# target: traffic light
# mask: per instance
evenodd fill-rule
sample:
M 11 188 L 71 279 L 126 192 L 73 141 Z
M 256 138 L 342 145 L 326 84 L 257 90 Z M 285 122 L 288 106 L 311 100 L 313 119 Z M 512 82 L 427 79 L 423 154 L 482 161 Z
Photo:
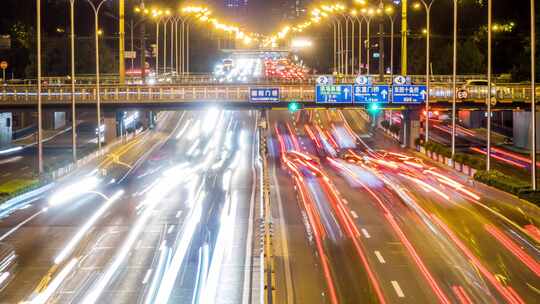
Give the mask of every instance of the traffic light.
M 368 112 L 374 115 L 378 113 L 380 110 L 379 104 L 375 103 L 370 103 L 372 104 L 369 104 L 368 108 Z
M 290 102 L 288 105 L 288 111 L 292 113 L 293 113 L 301 109 L 301 104 L 297 102 Z

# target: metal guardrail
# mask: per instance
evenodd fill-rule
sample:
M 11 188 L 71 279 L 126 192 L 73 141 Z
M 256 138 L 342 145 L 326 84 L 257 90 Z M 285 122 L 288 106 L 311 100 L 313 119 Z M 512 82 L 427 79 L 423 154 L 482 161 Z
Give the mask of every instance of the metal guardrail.
M 139 103 L 143 104 L 160 103 L 176 103 L 200 101 L 205 102 L 247 102 L 249 98 L 249 89 L 258 86 L 252 85 L 190 85 L 131 86 L 103 85 L 100 94 L 102 104 Z M 32 105 L 37 102 L 36 86 L 1 86 L 0 91 L 0 106 L 19 106 Z M 497 103 L 529 102 L 531 95 L 531 90 L 530 86 L 518 84 L 509 84 L 502 86 L 498 86 L 492 91 Z M 280 88 L 281 100 L 286 101 L 295 100 L 303 102 L 313 102 L 315 98 L 315 85 L 275 85 Z M 71 100 L 70 86 L 45 86 L 42 91 L 42 100 L 44 104 L 69 104 Z M 430 91 L 430 101 L 434 103 L 451 101 L 453 97 L 451 85 L 433 84 Z M 96 99 L 96 91 L 93 85 L 78 85 L 76 89 L 76 103 L 81 104 L 94 104 Z M 471 86 L 467 89 L 467 100 L 484 104 L 487 96 L 487 88 L 482 86 Z M 540 85 L 536 90 L 536 95 L 540 97 Z

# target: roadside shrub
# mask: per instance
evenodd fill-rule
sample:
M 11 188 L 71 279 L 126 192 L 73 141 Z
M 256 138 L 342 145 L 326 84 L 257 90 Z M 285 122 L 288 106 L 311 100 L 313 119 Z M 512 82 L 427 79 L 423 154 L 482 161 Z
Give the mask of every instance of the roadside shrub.
M 504 191 L 517 195 L 521 192 L 530 189 L 528 183 L 526 183 L 495 170 L 488 172 L 481 170 L 476 173 L 474 177 L 476 180 Z

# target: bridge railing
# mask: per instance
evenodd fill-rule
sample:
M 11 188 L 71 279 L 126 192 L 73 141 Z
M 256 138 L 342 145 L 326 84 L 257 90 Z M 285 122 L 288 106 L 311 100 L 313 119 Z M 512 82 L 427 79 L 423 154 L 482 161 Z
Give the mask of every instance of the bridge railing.
M 153 77 L 148 77 L 148 79 L 153 79 L 156 83 L 161 85 L 174 84 L 195 85 L 214 84 L 218 85 L 229 84 L 221 82 L 209 73 L 191 73 L 186 75 L 164 74 Z M 248 80 L 250 84 L 315 84 L 317 79 L 320 75 L 308 75 L 303 79 L 256 78 Z M 66 76 L 49 76 L 43 78 L 43 84 L 50 85 L 65 85 L 70 84 L 70 78 Z M 105 74 L 100 77 L 102 85 L 119 85 L 119 76 L 116 74 Z M 95 84 L 95 75 L 84 74 L 86 75 L 77 75 L 76 80 L 77 85 L 91 84 Z M 354 83 L 356 75 L 333 75 L 335 83 Z M 457 75 L 457 83 L 461 84 L 472 79 L 486 79 L 486 75 Z M 431 81 L 435 83 L 450 83 L 452 80 L 452 75 L 431 75 Z M 8 84 L 35 85 L 37 79 L 20 79 L 18 80 L 8 80 Z M 141 78 L 137 76 L 126 76 L 126 84 L 131 85 L 141 85 Z M 413 83 L 421 83 L 425 82 L 425 75 L 409 75 Z M 382 82 L 389 84 L 392 82 L 392 76 L 387 74 Z M 379 82 L 379 75 L 369 75 L 374 81 Z M 493 79 L 502 79 L 495 75 Z
M 194 101 L 249 101 L 249 89 L 257 86 L 251 85 L 193 85 L 189 86 L 183 85 L 134 86 L 104 85 L 101 89 L 100 97 L 104 103 L 147 102 L 171 102 Z M 37 100 L 36 86 L 0 86 L 0 100 L 2 104 L 15 105 L 34 104 Z M 530 102 L 531 90 L 530 86 L 518 84 L 510 84 L 502 86 L 497 86 L 491 91 L 497 102 Z M 280 88 L 281 100 L 295 100 L 308 102 L 315 100 L 315 85 L 275 85 Z M 46 103 L 71 103 L 71 91 L 70 86 L 63 85 L 61 86 L 44 86 L 42 92 L 42 100 Z M 430 97 L 432 102 L 453 100 L 452 88 L 450 85 L 435 84 L 431 86 Z M 95 103 L 96 97 L 96 90 L 94 85 L 77 85 L 76 90 L 76 99 L 78 103 Z M 487 95 L 487 88 L 483 86 L 473 86 L 461 89 L 467 92 L 465 100 L 482 103 L 486 101 Z M 540 97 L 540 87 L 536 87 L 536 95 Z

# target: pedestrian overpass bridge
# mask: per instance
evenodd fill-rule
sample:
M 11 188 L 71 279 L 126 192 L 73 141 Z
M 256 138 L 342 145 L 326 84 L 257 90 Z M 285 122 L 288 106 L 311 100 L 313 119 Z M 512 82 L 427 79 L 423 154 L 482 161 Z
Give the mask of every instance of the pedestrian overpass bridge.
M 289 102 L 294 101 L 302 103 L 304 107 L 326 107 L 355 106 L 362 107 L 366 104 L 319 104 L 315 102 L 315 86 L 311 84 L 288 84 L 284 85 L 276 84 L 231 84 L 223 85 L 213 84 L 191 85 L 102 85 L 100 89 L 100 96 L 101 104 L 105 107 L 123 108 L 128 107 L 155 107 L 159 108 L 178 107 L 194 107 L 209 104 L 218 104 L 235 107 L 271 107 L 276 108 L 283 107 Z M 506 109 L 523 108 L 530 108 L 531 91 L 530 85 L 516 84 L 506 84 L 495 88 L 495 98 L 492 98 L 492 105 L 496 108 Z M 5 85 L 0 87 L 0 108 L 6 109 L 35 107 L 37 103 L 37 87 L 33 85 Z M 67 85 L 49 85 L 42 87 L 42 103 L 44 107 L 66 107 L 71 105 L 71 87 Z M 458 94 L 457 106 L 461 108 L 482 108 L 486 105 L 487 88 L 470 86 L 460 91 L 466 90 L 466 94 Z M 446 108 L 452 105 L 453 97 L 451 84 L 438 84 L 431 84 L 430 95 L 430 103 L 433 107 Z M 95 85 L 77 85 L 75 89 L 75 97 L 77 106 L 95 106 L 97 98 Z M 279 88 L 280 93 L 279 102 L 250 102 L 250 88 Z M 540 87 L 536 87 L 536 95 L 540 97 Z M 390 104 L 380 104 L 381 107 L 394 107 Z M 407 107 L 400 104 L 394 106 L 400 108 Z

